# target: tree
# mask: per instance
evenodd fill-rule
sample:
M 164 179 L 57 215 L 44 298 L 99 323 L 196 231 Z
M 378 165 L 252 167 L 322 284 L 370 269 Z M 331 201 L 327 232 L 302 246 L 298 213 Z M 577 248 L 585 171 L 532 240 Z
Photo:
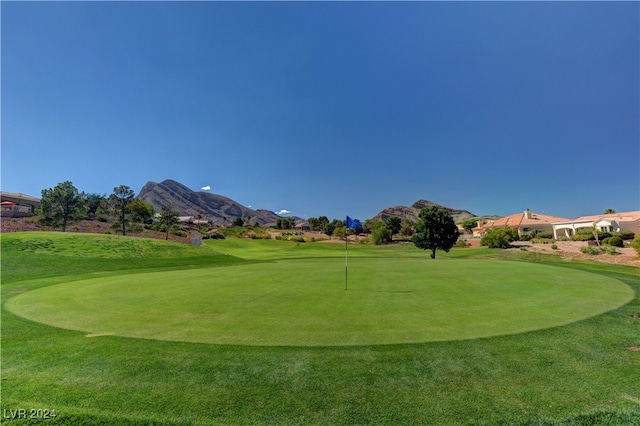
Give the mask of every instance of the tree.
M 276 228 L 278 229 L 282 229 L 287 230 L 296 228 L 295 227 L 295 218 L 291 217 L 287 217 L 289 218 L 278 218 L 276 221 Z
M 56 226 L 60 225 L 64 233 L 68 223 L 85 217 L 87 209 L 85 203 L 84 194 L 78 192 L 77 188 L 69 181 L 65 181 L 50 189 L 42 189 L 41 206 L 38 212 L 42 217 L 43 222 Z
M 320 222 L 319 218 L 311 217 L 307 219 L 307 221 L 311 230 L 314 231 L 320 229 Z
M 141 222 L 143 223 L 148 222 L 152 219 L 155 212 L 153 205 L 142 200 L 138 199 L 133 199 L 130 204 L 129 208 L 131 213 L 131 217 L 134 222 Z
M 419 248 L 432 251 L 430 258 L 435 259 L 436 250 L 442 250 L 448 252 L 455 244 L 459 236 L 459 231 L 452 217 L 446 210 L 440 209 L 434 206 L 420 210 L 418 221 L 414 224 L 415 232 L 412 238 L 413 243 Z
M 330 222 L 328 222 L 328 220 L 325 216 L 321 216 L 320 219 L 325 224 L 323 227 L 323 232 L 328 236 L 331 238 L 336 228 L 341 227 L 339 226 L 345 227 L 345 221 L 334 219 Z M 323 218 L 326 219 L 326 224 L 323 219 Z
M 481 245 L 487 246 L 491 248 L 508 248 L 513 241 L 517 241 L 519 237 L 517 230 L 512 228 L 506 227 L 500 227 L 491 229 L 482 237 L 481 241 Z
M 328 218 L 326 217 L 328 216 L 320 216 L 318 219 L 318 229 L 324 231 L 326 226 L 330 223 Z
M 91 220 L 98 218 L 98 214 L 106 201 L 106 196 L 101 194 L 93 193 L 91 194 L 84 194 L 87 210 L 87 217 Z
M 412 236 L 414 232 L 413 228 L 414 224 L 414 222 L 409 219 L 405 219 L 402 221 L 402 225 L 400 229 L 400 233 L 403 237 L 408 238 Z
M 162 207 L 160 214 L 160 220 L 161 224 L 165 227 L 165 233 L 166 231 L 165 239 L 168 240 L 169 238 L 169 233 L 172 226 L 178 223 L 179 212 L 175 211 L 172 206 L 173 205 L 169 204 Z
M 362 223 L 363 227 L 362 232 L 366 234 L 370 234 L 372 233 L 375 226 L 375 222 L 370 218 L 364 221 L 364 223 Z
M 392 232 L 388 227 L 385 222 L 380 221 L 373 224 L 372 237 L 372 241 L 374 245 L 377 245 L 389 243 L 392 241 Z
M 134 198 L 134 191 L 125 185 L 121 185 L 114 188 L 114 192 L 109 197 L 108 202 L 111 210 L 116 217 L 118 222 L 121 226 L 123 236 L 126 235 L 126 226 L 128 222 L 130 211 L 130 206 Z
M 237 217 L 232 220 L 231 225 L 233 227 L 243 227 L 245 223 L 243 219 L 241 217 Z
M 472 219 L 468 219 L 461 222 L 461 225 L 466 232 L 471 233 L 472 233 L 472 229 L 476 227 L 478 224 L 478 219 L 476 218 L 470 218 Z
M 604 211 L 604 214 L 613 214 L 617 212 L 613 209 L 609 208 Z
M 347 235 L 347 230 L 345 226 L 339 225 L 341 226 L 336 226 L 332 233 L 332 236 L 337 238 L 340 239 L 345 239 Z
M 402 226 L 402 221 L 399 217 L 395 216 L 391 216 L 384 220 L 386 226 L 391 231 L 392 235 L 398 234 Z

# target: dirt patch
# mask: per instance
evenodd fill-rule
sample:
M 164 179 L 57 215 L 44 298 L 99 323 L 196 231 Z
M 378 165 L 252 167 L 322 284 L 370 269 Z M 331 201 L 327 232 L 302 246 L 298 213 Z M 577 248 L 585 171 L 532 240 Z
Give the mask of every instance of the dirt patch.
M 627 349 L 627 350 L 635 352 L 640 352 L 640 347 L 636 346 L 630 346 L 625 348 Z
M 104 333 L 87 334 L 85 337 L 89 338 L 100 337 L 111 336 L 116 334 L 112 332 L 102 332 Z

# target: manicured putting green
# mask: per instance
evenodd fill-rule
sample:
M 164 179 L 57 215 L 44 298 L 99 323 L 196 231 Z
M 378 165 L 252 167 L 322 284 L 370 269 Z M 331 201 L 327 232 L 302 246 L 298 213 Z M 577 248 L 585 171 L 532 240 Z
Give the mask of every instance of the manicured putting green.
M 120 275 L 65 283 L 28 292 L 10 299 L 7 304 L 11 311 L 29 319 L 61 328 L 83 331 L 89 335 L 114 335 L 161 340 L 247 345 L 289 345 L 304 346 L 386 344 L 467 339 L 518 333 L 561 325 L 591 317 L 615 308 L 633 299 L 633 291 L 622 282 L 604 276 L 565 268 L 529 263 L 487 260 L 447 259 L 443 260 L 359 258 L 350 262 L 348 287 L 345 292 L 344 260 L 335 258 L 300 259 L 235 266 L 176 271 Z

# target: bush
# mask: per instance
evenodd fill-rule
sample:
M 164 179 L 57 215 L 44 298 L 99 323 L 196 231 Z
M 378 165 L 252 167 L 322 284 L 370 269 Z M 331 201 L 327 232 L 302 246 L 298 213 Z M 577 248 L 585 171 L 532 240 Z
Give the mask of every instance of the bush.
M 614 232 L 613 235 L 618 237 L 622 240 L 633 240 L 635 236 L 635 235 L 632 231 L 622 230 L 623 231 Z
M 555 242 L 555 240 L 551 238 L 552 239 L 544 238 L 535 238 L 530 241 L 534 244 L 550 244 Z
M 257 233 L 253 233 L 249 234 L 249 237 L 252 239 L 271 239 L 271 237 L 269 233 L 265 232 L 259 232 Z
M 607 254 L 612 255 L 619 254 L 619 253 L 616 247 L 610 246 L 602 246 L 601 248 L 600 246 L 600 251 Z
M 529 241 L 533 238 L 533 234 L 531 233 L 523 233 L 523 234 L 519 236 L 519 240 L 522 241 Z
M 557 244 L 552 244 L 551 247 L 551 249 L 555 250 L 559 249 L 558 248 Z
M 633 239 L 633 240 L 631 244 L 631 247 L 635 249 L 638 254 L 640 254 L 640 234 Z
M 610 246 L 617 247 L 624 247 L 624 244 L 621 238 L 617 236 L 611 236 L 613 237 L 609 237 L 602 240 L 602 243 Z
M 508 248 L 513 241 L 518 241 L 519 237 L 516 229 L 506 227 L 508 228 L 495 228 L 491 229 L 482 237 L 481 241 L 481 245 L 490 247 L 491 248 Z
M 225 235 L 219 232 L 214 232 L 203 235 L 202 239 L 225 239 Z
M 588 241 L 595 240 L 595 237 L 593 233 L 589 230 L 590 231 L 579 231 L 574 234 L 571 239 L 574 241 Z
M 539 239 L 553 239 L 553 233 L 550 231 L 549 231 L 540 230 L 535 233 L 535 237 Z
M 587 254 L 592 255 L 596 255 L 600 254 L 600 250 L 596 247 L 592 246 L 582 246 L 580 249 L 581 252 Z
M 468 246 L 468 245 L 465 240 L 461 239 L 458 239 L 455 244 L 454 246 L 458 248 L 464 248 Z

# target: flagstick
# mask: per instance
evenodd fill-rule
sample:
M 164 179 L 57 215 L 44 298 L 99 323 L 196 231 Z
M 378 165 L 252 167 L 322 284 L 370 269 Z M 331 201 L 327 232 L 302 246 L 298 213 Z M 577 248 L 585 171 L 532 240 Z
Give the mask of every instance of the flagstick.
M 345 291 L 347 291 L 348 279 L 348 232 L 345 232 Z

